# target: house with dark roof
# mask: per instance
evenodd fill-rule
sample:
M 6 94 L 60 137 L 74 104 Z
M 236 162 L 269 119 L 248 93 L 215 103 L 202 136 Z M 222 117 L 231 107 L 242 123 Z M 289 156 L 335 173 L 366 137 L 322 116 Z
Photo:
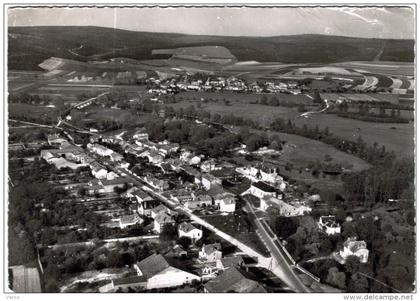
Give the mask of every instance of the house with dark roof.
M 193 199 L 188 201 L 185 204 L 184 202 L 184 206 L 190 209 L 194 209 L 202 207 L 211 206 L 213 203 L 213 201 L 211 197 L 203 191 L 199 191 L 199 190 L 191 193 Z
M 224 257 L 220 260 L 219 267 L 224 270 L 230 268 L 234 267 L 239 268 L 244 265 L 244 261 L 242 257 L 243 256 L 227 256 L 229 257 Z
M 208 190 L 214 185 L 220 185 L 222 184 L 222 180 L 210 174 L 206 173 L 203 173 L 201 177 L 201 183 L 206 190 Z
M 264 198 L 262 197 L 269 196 L 276 197 L 278 194 L 278 190 L 272 186 L 265 183 L 265 182 L 260 181 L 258 182 L 253 182 L 250 187 L 249 189 L 242 193 L 242 195 L 251 194 L 259 198 Z
M 200 261 L 209 262 L 215 262 L 221 259 L 222 257 L 221 244 L 220 243 L 216 243 L 212 244 L 202 245 L 202 249 L 199 253 L 199 259 Z
M 257 282 L 246 277 L 238 268 L 232 267 L 223 272 L 222 274 L 211 280 L 204 285 L 204 291 L 208 293 L 229 293 L 233 292 L 238 293 L 265 293 L 267 292 L 262 285 Z
M 121 278 L 113 279 L 111 289 L 107 291 L 117 291 L 122 290 L 123 292 L 128 291 L 129 288 L 134 289 L 146 289 L 147 283 L 147 278 L 144 276 L 139 276 L 135 275 L 137 276 L 132 276 Z
M 130 185 L 132 182 L 129 178 L 125 177 L 117 177 L 113 179 L 101 179 L 100 181 L 102 184 L 106 193 L 110 193 L 114 192 L 114 189 L 117 188 L 123 188 L 126 186 Z
M 183 222 L 178 227 L 178 236 L 181 237 L 187 237 L 191 239 L 194 242 L 202 238 L 202 234 L 203 234 L 202 230 L 197 228 L 193 225 L 191 223 Z
M 154 226 L 153 230 L 158 233 L 161 233 L 165 226 L 166 227 L 168 225 L 175 225 L 175 221 L 173 217 L 174 216 L 172 216 L 166 212 L 161 212 L 155 216 L 153 226 L 154 224 Z
M 230 193 L 225 192 L 223 193 L 217 194 L 214 198 L 215 204 L 219 207 L 220 211 L 230 213 L 235 211 L 236 207 L 236 200 L 234 195 Z
M 133 213 L 135 214 L 124 215 L 120 217 L 119 222 L 119 227 L 122 229 L 132 225 L 139 224 L 143 223 L 143 219 L 136 213 Z
M 146 289 L 163 288 L 181 286 L 185 284 L 188 284 L 195 280 L 199 282 L 200 277 L 196 275 L 171 266 L 162 255 L 158 254 L 154 254 L 137 263 L 134 266 L 138 276 L 144 276 L 147 280 L 146 285 Z
M 164 213 L 172 215 L 173 212 L 167 207 L 162 204 L 159 205 L 151 209 L 151 216 L 152 218 L 156 218 L 157 215 Z

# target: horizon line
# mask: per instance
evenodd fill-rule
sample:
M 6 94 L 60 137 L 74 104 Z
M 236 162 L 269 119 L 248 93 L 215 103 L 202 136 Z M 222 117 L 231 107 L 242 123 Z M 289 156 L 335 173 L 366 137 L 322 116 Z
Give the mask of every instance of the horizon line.
M 282 37 L 301 36 L 308 35 L 315 36 L 336 37 L 351 38 L 355 39 L 376 40 L 410 40 L 415 41 L 415 38 L 386 38 L 366 37 L 362 37 L 342 35 L 327 34 L 317 33 L 304 33 L 281 35 L 269 35 L 265 36 L 263 35 L 259 36 L 251 35 L 228 35 L 206 34 L 194 34 L 178 32 L 151 31 L 141 31 L 119 28 L 105 26 L 89 25 L 16 25 L 14 26 L 7 26 L 7 28 L 25 28 L 48 27 L 83 27 L 100 28 L 118 30 L 137 33 L 165 34 L 167 34 L 193 36 L 221 37 L 249 38 L 271 38 Z

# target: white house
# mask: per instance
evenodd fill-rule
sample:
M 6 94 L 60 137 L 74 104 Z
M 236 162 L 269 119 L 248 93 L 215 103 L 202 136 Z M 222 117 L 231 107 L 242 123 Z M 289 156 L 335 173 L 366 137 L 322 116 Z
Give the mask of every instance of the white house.
M 340 251 L 340 255 L 344 260 L 349 256 L 357 256 L 359 259 L 361 263 L 365 263 L 368 261 L 369 251 L 367 248 L 367 245 L 365 241 L 358 241 L 357 242 L 356 237 L 350 237 L 344 242 L 343 246 L 343 250 Z
M 138 276 L 145 276 L 146 280 L 146 289 L 164 288 L 171 287 L 181 286 L 185 284 L 188 284 L 195 280 L 199 281 L 200 277 L 196 275 L 171 266 L 169 264 L 162 255 L 158 254 L 154 254 L 137 263 L 134 266 Z
M 105 179 L 108 173 L 107 169 L 106 169 L 101 165 L 95 161 L 89 164 L 91 169 L 92 174 L 95 178 L 100 179 Z
M 192 223 L 182 222 L 178 227 L 178 236 L 181 237 L 188 237 L 194 242 L 201 239 L 202 237 L 202 230 L 200 229 L 198 229 L 191 224 Z
M 328 235 L 331 235 L 338 234 L 341 232 L 341 228 L 338 222 L 336 221 L 335 216 L 330 216 L 322 216 L 319 218 L 318 225 L 320 229 Z
M 259 209 L 263 211 L 266 211 L 269 207 L 269 203 L 268 205 L 269 200 L 273 197 L 269 196 L 266 196 L 260 199 L 260 205 Z
M 215 204 L 219 206 L 220 211 L 230 213 L 235 211 L 236 205 L 236 201 L 234 195 L 233 195 L 229 193 L 219 193 L 221 194 L 217 194 L 214 198 L 215 200 Z

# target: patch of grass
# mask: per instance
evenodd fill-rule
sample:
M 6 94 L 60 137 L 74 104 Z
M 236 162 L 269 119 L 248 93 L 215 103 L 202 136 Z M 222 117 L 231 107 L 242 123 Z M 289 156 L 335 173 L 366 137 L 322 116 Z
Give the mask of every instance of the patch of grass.
M 206 221 L 213 225 L 222 231 L 234 237 L 251 248 L 260 253 L 264 255 L 269 255 L 268 251 L 260 240 L 255 231 L 251 222 L 245 214 L 237 212 L 233 215 L 226 215 L 228 216 L 216 215 L 203 217 Z

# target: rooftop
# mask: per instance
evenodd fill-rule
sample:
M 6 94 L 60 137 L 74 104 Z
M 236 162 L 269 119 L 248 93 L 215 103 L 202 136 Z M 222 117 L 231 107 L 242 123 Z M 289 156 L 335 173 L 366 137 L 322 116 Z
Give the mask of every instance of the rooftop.
M 190 223 L 185 222 L 181 223 L 178 227 L 179 230 L 186 233 L 190 232 L 197 229 L 197 228 L 192 225 L 191 223 Z
M 265 293 L 266 291 L 258 282 L 251 280 L 247 278 L 236 268 L 232 267 L 223 272 L 222 274 L 215 278 L 211 280 L 206 284 L 205 283 L 205 288 L 211 293 L 226 293 L 230 292 L 243 293 Z
M 265 182 L 260 181 L 258 182 L 252 183 L 251 185 L 257 188 L 266 192 L 270 192 L 270 193 L 278 191 L 275 188 L 265 183 Z
M 204 252 L 207 254 L 210 254 L 214 252 L 215 251 L 220 251 L 221 249 L 221 244 L 219 243 L 212 243 L 214 244 L 203 245 Z
M 153 254 L 138 263 L 137 264 L 137 265 L 142 273 L 142 274 L 148 278 L 153 277 L 153 276 L 158 274 L 170 266 L 169 264 L 163 256 L 159 254 Z

